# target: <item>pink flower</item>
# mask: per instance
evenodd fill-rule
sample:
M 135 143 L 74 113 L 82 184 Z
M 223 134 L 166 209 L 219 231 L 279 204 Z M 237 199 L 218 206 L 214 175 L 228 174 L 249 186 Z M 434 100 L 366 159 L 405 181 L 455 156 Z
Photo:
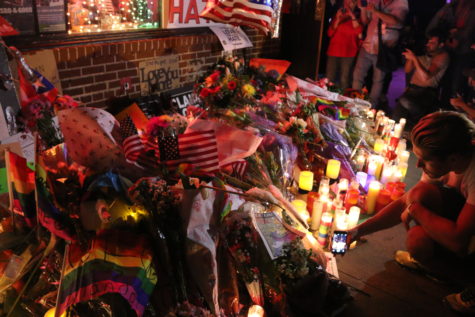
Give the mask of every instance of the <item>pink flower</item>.
M 149 120 L 146 127 L 146 131 L 148 135 L 154 136 L 158 136 L 159 131 L 163 128 L 169 127 L 172 119 L 169 116 L 165 115 L 161 115 L 163 116 L 154 117 Z

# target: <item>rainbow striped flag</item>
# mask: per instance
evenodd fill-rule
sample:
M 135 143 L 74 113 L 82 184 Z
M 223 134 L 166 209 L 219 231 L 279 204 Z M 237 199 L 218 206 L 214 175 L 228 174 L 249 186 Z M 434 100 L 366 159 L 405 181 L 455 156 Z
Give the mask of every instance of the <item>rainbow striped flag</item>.
M 132 309 L 140 316 L 142 315 L 157 281 L 156 275 L 152 262 L 152 253 L 149 241 L 145 235 L 132 233 L 128 231 L 114 230 L 106 230 L 98 234 L 92 241 L 91 247 L 87 252 L 82 251 L 78 244 L 71 244 L 65 255 L 65 266 L 59 292 L 60 292 L 57 307 L 58 316 L 65 312 L 68 307 L 76 303 L 93 299 L 108 293 L 119 293 L 128 301 Z
M 10 208 L 15 215 L 23 218 L 28 226 L 33 227 L 36 225 L 35 187 L 35 172 L 28 167 L 26 159 L 12 152 L 7 151 L 5 152 L 7 175 L 10 197 Z

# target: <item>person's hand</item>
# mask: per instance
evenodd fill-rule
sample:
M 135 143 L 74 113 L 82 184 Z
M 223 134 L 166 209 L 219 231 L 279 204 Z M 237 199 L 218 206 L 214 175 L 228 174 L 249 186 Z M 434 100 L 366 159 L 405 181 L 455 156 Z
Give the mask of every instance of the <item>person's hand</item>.
M 463 109 L 466 105 L 464 101 L 461 96 L 457 94 L 457 97 L 453 98 L 450 99 L 450 104 L 454 107 L 458 109 Z
M 376 8 L 374 4 L 375 3 L 369 2 L 369 0 L 368 1 L 368 6 L 367 4 L 366 10 L 373 13 L 378 10 Z
M 344 13 L 342 12 L 342 8 L 340 8 L 337 12 L 335 18 L 337 21 L 340 21 Z
M 414 219 L 411 213 L 413 206 L 415 202 L 413 201 L 408 205 L 402 213 L 401 216 L 401 221 L 404 225 L 407 231 L 410 227 L 409 226 L 410 222 Z
M 356 227 L 347 231 L 348 232 L 347 239 L 348 246 L 354 241 L 355 241 L 359 240 L 361 236 L 360 236 L 358 231 L 358 227 Z
M 408 60 L 415 60 L 416 58 L 415 54 L 409 49 L 405 49 L 405 51 L 401 54 Z

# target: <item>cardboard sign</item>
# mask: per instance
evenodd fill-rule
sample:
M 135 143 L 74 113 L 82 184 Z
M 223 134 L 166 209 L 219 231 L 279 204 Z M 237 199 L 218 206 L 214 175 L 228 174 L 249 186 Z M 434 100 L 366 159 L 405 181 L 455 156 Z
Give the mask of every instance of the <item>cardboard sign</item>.
M 224 51 L 230 51 L 235 49 L 239 49 L 243 48 L 252 47 L 253 45 L 246 34 L 242 30 L 240 27 L 236 27 L 228 25 L 223 24 L 221 25 L 217 25 L 209 27 L 215 34 L 219 39 L 223 47 Z
M 163 7 L 164 5 L 163 24 L 164 28 L 177 28 L 200 27 L 204 27 L 212 25 L 220 25 L 220 23 L 213 22 L 199 16 L 206 6 L 207 0 L 163 0 Z
M 186 108 L 190 105 L 201 106 L 201 102 L 197 95 L 193 91 L 193 85 L 183 87 L 168 92 L 165 96 L 166 99 L 169 100 L 171 106 L 179 111 L 182 115 L 186 115 Z
M 167 91 L 179 87 L 179 73 L 180 71 L 178 66 L 179 56 L 177 55 L 173 55 L 169 56 L 163 56 L 153 59 L 140 62 L 139 66 L 140 86 L 142 95 L 148 95 L 156 92 Z

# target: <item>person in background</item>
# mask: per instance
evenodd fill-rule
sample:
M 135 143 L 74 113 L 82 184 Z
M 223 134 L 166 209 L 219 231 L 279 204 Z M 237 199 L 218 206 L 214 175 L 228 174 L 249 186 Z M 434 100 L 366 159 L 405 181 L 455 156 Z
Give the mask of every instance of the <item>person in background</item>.
M 406 118 L 408 122 L 407 126 L 410 128 L 423 116 L 429 113 L 436 111 L 439 106 L 439 84 L 449 64 L 449 55 L 445 50 L 445 41 L 447 36 L 445 32 L 441 30 L 433 30 L 428 35 L 425 54 L 421 56 L 416 56 L 411 49 L 407 49 L 402 53 L 406 59 L 404 70 L 410 77 L 410 83 L 403 94 L 399 98 L 395 109 L 393 113 L 393 119 L 397 121 L 402 118 Z
M 459 94 L 454 98 L 450 98 L 450 104 L 455 108 L 464 112 L 475 122 L 475 68 L 472 68 L 463 73 L 468 77 L 468 83 L 469 89 L 463 97 Z
M 449 0 L 446 5 L 439 10 L 427 27 L 427 33 L 434 29 L 438 29 L 442 28 L 448 30 L 450 35 L 447 40 L 446 47 L 451 55 L 451 61 L 447 75 L 443 84 L 443 100 L 446 102 L 460 93 L 466 88 L 465 78 L 462 74 L 463 70 L 475 67 L 475 52 L 470 46 L 475 42 L 475 1 L 471 0 Z
M 436 274 L 445 278 L 459 278 L 450 275 L 463 272 L 463 281 L 470 281 L 475 273 L 473 269 L 475 262 L 475 146 L 473 142 L 475 135 L 475 124 L 463 114 L 453 111 L 441 111 L 429 114 L 422 118 L 412 130 L 413 151 L 417 159 L 417 166 L 423 170 L 420 181 L 402 197 L 392 202 L 371 218 L 349 231 L 349 241 L 356 240 L 363 236 L 392 227 L 402 222 L 406 226 L 407 232 L 406 243 L 407 251 L 397 251 L 394 258 L 401 266 L 428 274 Z
M 369 97 L 370 101 L 377 109 L 379 105 L 385 77 L 386 73 L 376 67 L 379 41 L 378 38 L 378 21 L 382 20 L 382 38 L 384 43 L 389 47 L 393 47 L 397 44 L 400 35 L 400 31 L 403 27 L 406 16 L 408 12 L 408 4 L 407 0 L 359 0 L 358 5 L 361 10 L 361 20 L 364 25 L 368 25 L 367 30 L 367 34 L 359 51 L 353 75 L 352 88 L 359 90 L 363 88 L 366 75 L 371 67 L 373 71 L 372 85 Z
M 350 87 L 350 81 L 352 69 L 354 61 L 359 49 L 363 30 L 361 22 L 357 17 L 356 8 L 356 0 L 344 0 L 343 7 L 338 10 L 332 21 L 327 33 L 330 39 L 327 54 L 326 76 L 331 82 L 336 83 L 343 89 Z

